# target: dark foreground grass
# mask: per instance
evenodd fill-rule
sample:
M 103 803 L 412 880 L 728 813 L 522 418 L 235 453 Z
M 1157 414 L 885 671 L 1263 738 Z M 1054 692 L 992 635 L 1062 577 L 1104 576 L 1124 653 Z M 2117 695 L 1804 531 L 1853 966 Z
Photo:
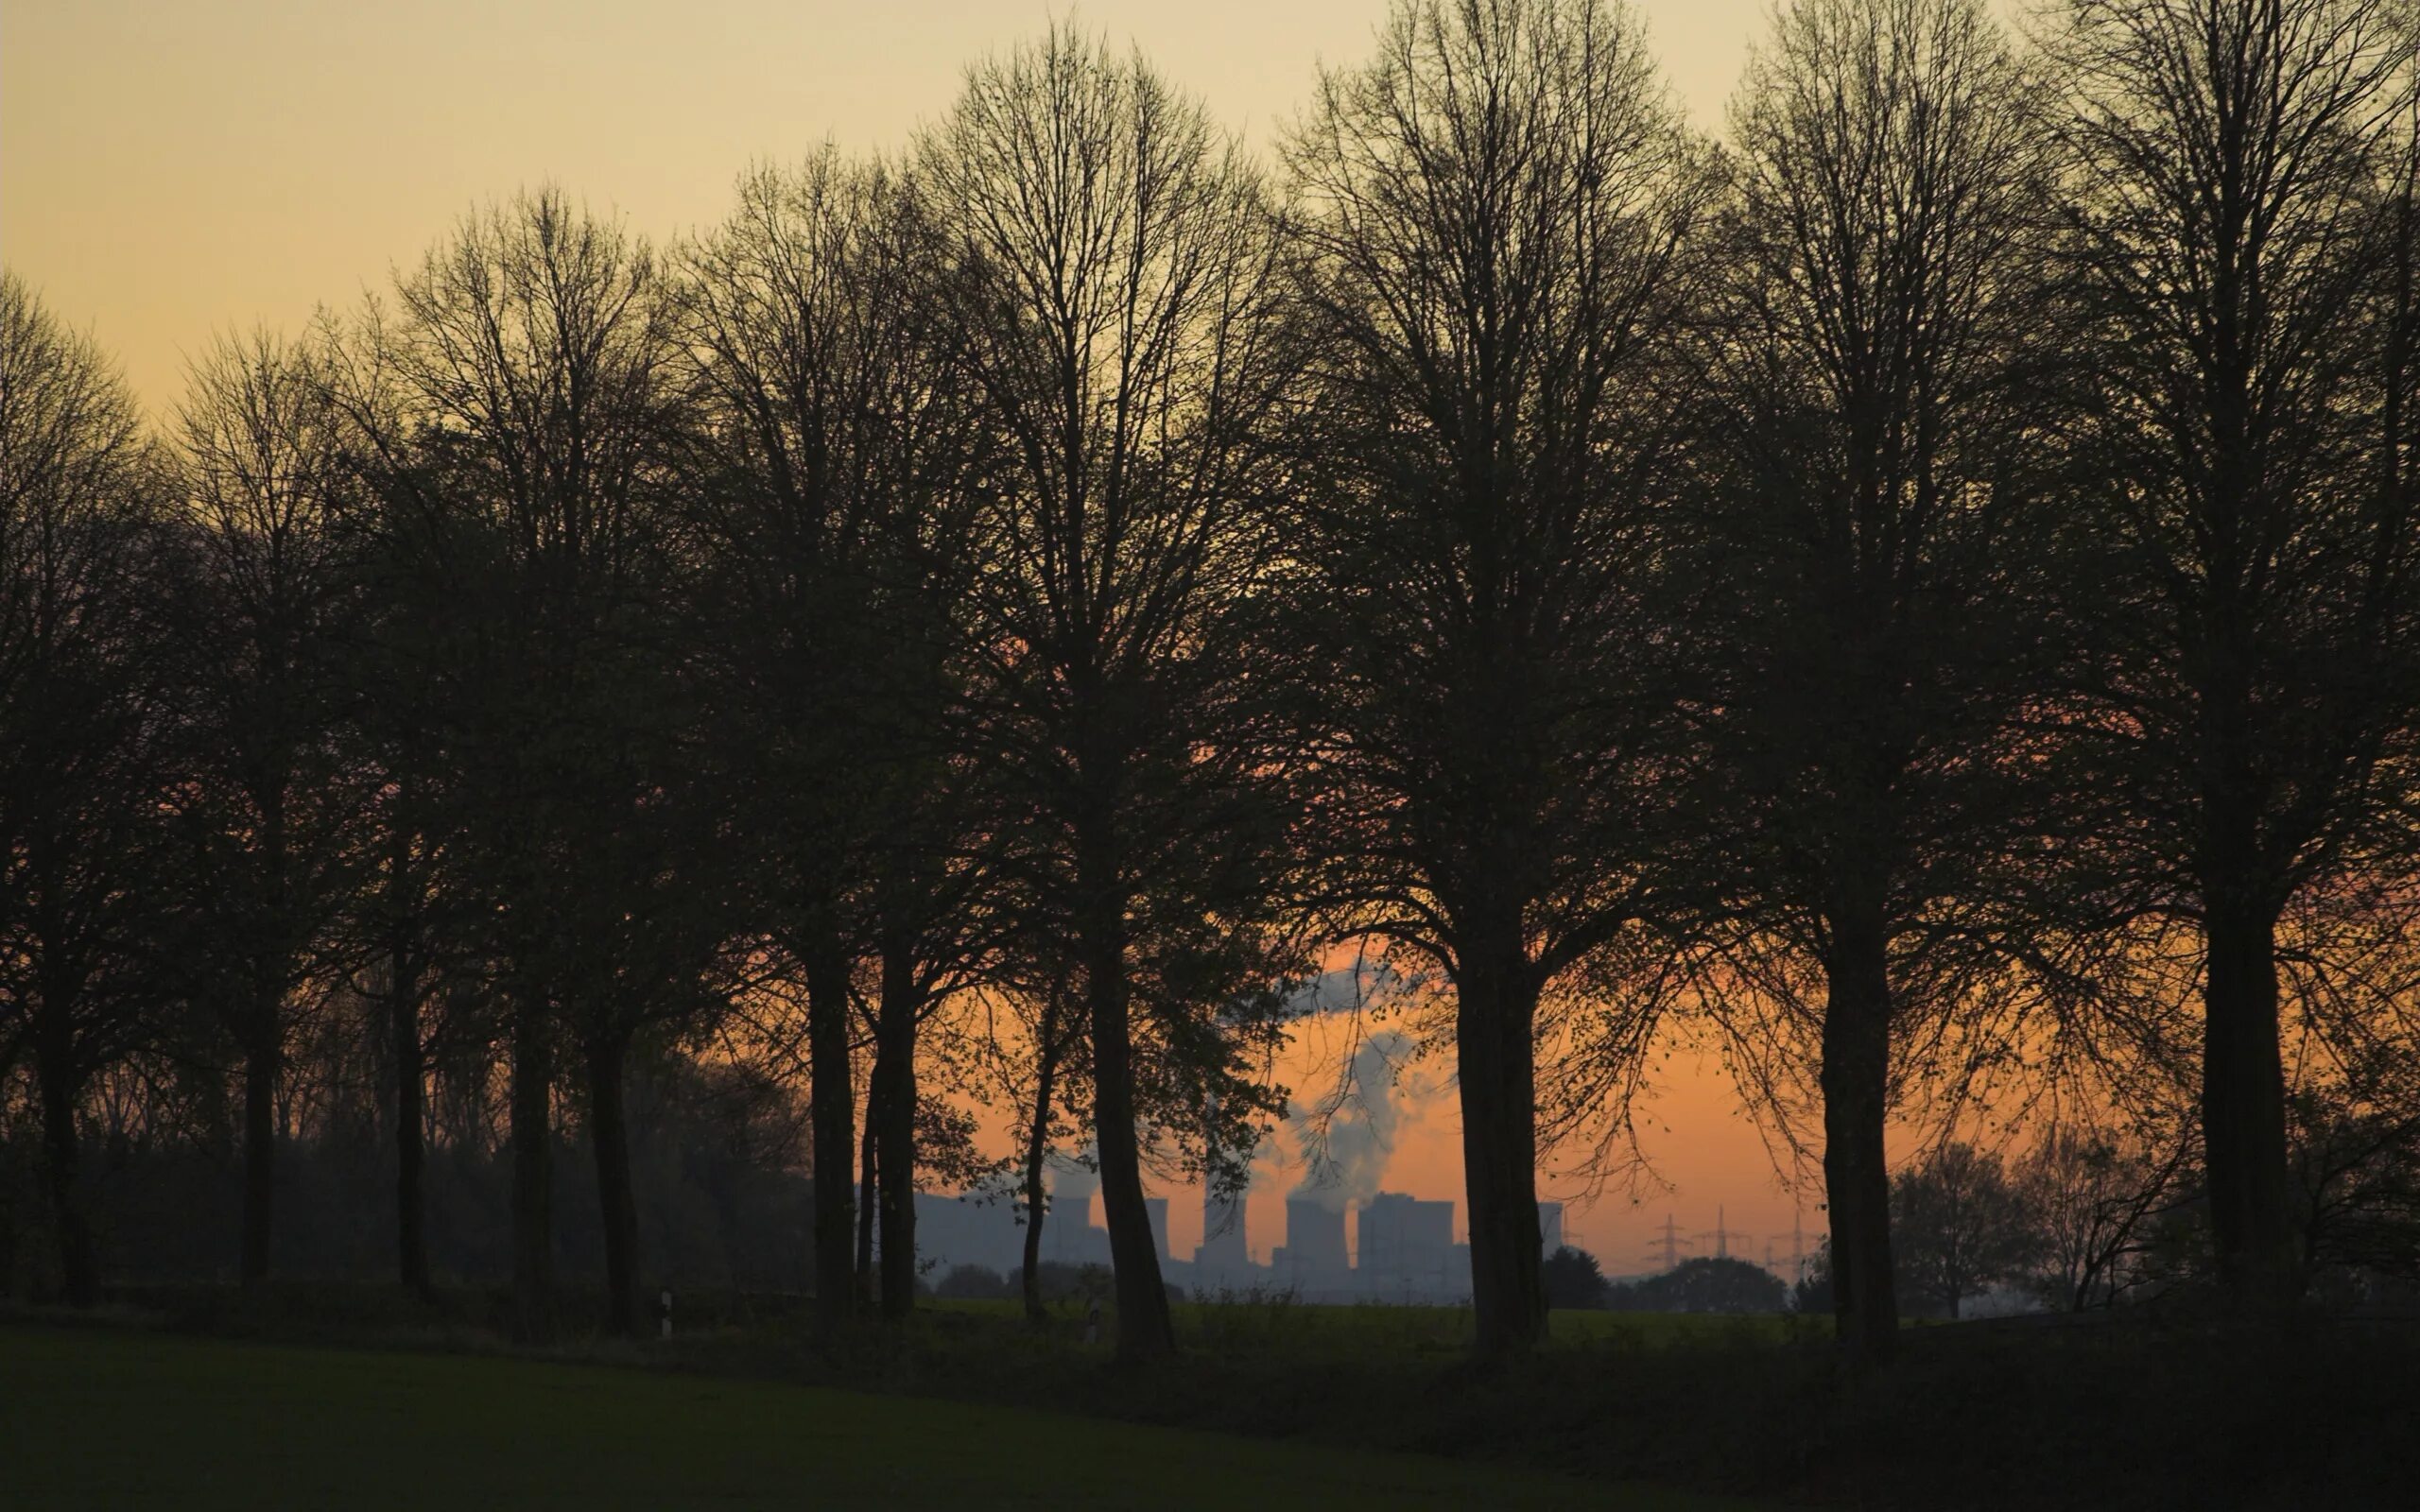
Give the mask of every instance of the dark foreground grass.
M 1620 1512 L 1715 1512 L 1747 1503 L 1582 1483 L 1495 1466 L 1113 1423 L 1008 1407 L 529 1360 L 301 1348 L 108 1329 L 0 1328 L 0 1506 L 10 1508 L 466 1508 L 473 1507 L 1111 1508 L 1566 1508 L 1580 1504 Z
M 1449 1310 L 1302 1307 L 1281 1301 L 1188 1307 L 1181 1320 L 1185 1357 L 1158 1370 L 1124 1373 L 1060 1329 L 1036 1332 L 1001 1309 L 929 1309 L 903 1334 L 871 1331 L 825 1347 L 770 1322 L 717 1332 L 681 1345 L 698 1368 L 878 1383 L 889 1391 L 1049 1404 L 1094 1416 L 1266 1436 L 1313 1436 L 1355 1448 L 1441 1452 L 1610 1482 L 1683 1486 L 1802 1503 L 1912 1512 L 2037 1512 L 2071 1508 L 2242 1508 L 2272 1512 L 2420 1508 L 2420 1322 L 2310 1310 L 2254 1320 L 2185 1300 L 2118 1314 L 1910 1328 L 1894 1363 L 1872 1373 L 1844 1373 L 1824 1328 L 1788 1318 L 1557 1316 L 1554 1345 L 1517 1366 L 1474 1366 Z
M 780 1383 L 916 1400 L 884 1410 L 942 1423 L 962 1409 L 1039 1408 L 1064 1414 L 981 1452 L 1046 1478 L 1039 1504 L 1131 1505 L 1068 1470 L 1132 1427 L 1207 1431 L 1221 1464 L 1286 1465 L 1397 1464 L 1441 1505 L 1517 1505 L 1539 1473 L 1568 1475 L 1565 1506 L 1691 1505 L 1634 1489 L 1648 1485 L 1883 1512 L 2034 1512 L 2076 1508 L 2420 1508 L 2420 1320 L 2308 1312 L 2252 1320 L 2184 1299 L 2086 1319 L 2040 1318 L 1910 1329 L 1896 1362 L 1870 1374 L 1844 1373 L 1823 1328 L 1797 1319 L 1557 1317 L 1552 1346 L 1517 1366 L 1475 1365 L 1455 1310 L 1309 1307 L 1264 1297 L 1186 1306 L 1179 1318 L 1184 1355 L 1150 1368 L 1122 1368 L 1070 1313 L 1037 1330 L 1001 1305 L 930 1305 L 897 1330 L 872 1323 L 820 1338 L 798 1297 L 684 1296 L 679 1338 L 618 1342 L 579 1335 L 579 1319 L 602 1313 L 596 1297 L 572 1298 L 563 1351 L 660 1379 Z M 389 1288 L 302 1282 L 246 1293 L 224 1287 L 155 1288 L 121 1295 L 122 1315 L 190 1334 L 493 1355 L 512 1353 L 496 1332 L 496 1297 L 467 1289 L 418 1305 Z M 1178 1470 L 1169 1505 L 1287 1505 L 1288 1492 Z M 0 1404 L 13 1409 L 6 1351 L 0 1349 Z M 0 1411 L 0 1453 L 7 1452 L 9 1412 Z M 1322 1489 L 1311 1505 L 1351 1505 Z M 1383 1505 L 1420 1505 L 1388 1489 Z

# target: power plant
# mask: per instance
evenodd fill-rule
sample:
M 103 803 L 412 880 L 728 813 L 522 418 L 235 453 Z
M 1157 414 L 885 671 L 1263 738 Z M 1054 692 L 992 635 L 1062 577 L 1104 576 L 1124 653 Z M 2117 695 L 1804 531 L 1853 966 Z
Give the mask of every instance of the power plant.
M 1457 1203 L 1381 1191 L 1355 1204 L 1331 1194 L 1287 1199 L 1285 1242 L 1271 1248 L 1266 1264 L 1253 1260 L 1241 1198 L 1204 1194 L 1202 1241 L 1189 1261 L 1172 1256 L 1168 1247 L 1167 1198 L 1146 1198 L 1164 1272 L 1168 1281 L 1203 1295 L 1261 1289 L 1290 1294 L 1306 1302 L 1460 1304 L 1470 1297 L 1469 1249 L 1454 1238 Z M 919 1260 L 938 1278 L 958 1264 L 975 1264 L 1009 1276 L 1022 1263 L 1022 1231 L 1014 1205 L 920 1194 L 917 1200 Z M 1092 1221 L 1092 1195 L 1089 1190 L 1055 1197 L 1044 1231 L 1042 1254 L 1046 1263 L 1108 1266 L 1112 1260 L 1106 1230 Z M 1545 1254 L 1564 1243 L 1562 1203 L 1540 1202 L 1539 1221 Z
M 1380 1299 L 1412 1300 L 1452 1292 L 1468 1277 L 1454 1275 L 1455 1246 L 1452 1241 L 1453 1202 L 1425 1201 L 1402 1194 L 1380 1193 L 1358 1211 L 1357 1278 L 1364 1295 Z
M 1457 1203 L 1383 1191 L 1350 1202 L 1333 1191 L 1287 1198 L 1283 1240 L 1259 1260 L 1253 1252 L 1242 1197 L 1203 1194 L 1201 1241 L 1187 1260 L 1170 1252 L 1167 1198 L 1147 1197 L 1150 1225 L 1167 1280 L 1205 1297 L 1257 1289 L 1321 1303 L 1457 1304 L 1470 1297 L 1469 1246 L 1455 1240 Z M 919 1194 L 918 1254 L 936 1280 L 956 1264 L 977 1264 L 1008 1277 L 1021 1265 L 1023 1234 L 1013 1204 Z M 1095 1221 L 1089 1188 L 1054 1197 L 1041 1247 L 1045 1262 L 1071 1265 L 1111 1265 L 1107 1231 Z M 1718 1206 L 1715 1228 L 1692 1235 L 1669 1215 L 1654 1228 L 1657 1244 L 1629 1265 L 1606 1265 L 1612 1276 L 1670 1269 L 1692 1255 L 1753 1256 L 1753 1236 L 1729 1227 L 1726 1209 Z M 1796 1224 L 1788 1235 L 1774 1234 L 1764 1245 L 1765 1267 L 1789 1281 L 1804 1271 L 1807 1237 Z M 1542 1256 L 1569 1243 L 1562 1202 L 1537 1203 Z M 1791 1244 L 1788 1255 L 1775 1252 L 1784 1237 Z
M 1240 1196 L 1221 1195 L 1205 1186 L 1203 1208 L 1203 1241 L 1195 1252 L 1194 1263 L 1197 1284 L 1204 1290 L 1239 1290 L 1253 1284 L 1254 1268 L 1250 1253 L 1245 1206 Z

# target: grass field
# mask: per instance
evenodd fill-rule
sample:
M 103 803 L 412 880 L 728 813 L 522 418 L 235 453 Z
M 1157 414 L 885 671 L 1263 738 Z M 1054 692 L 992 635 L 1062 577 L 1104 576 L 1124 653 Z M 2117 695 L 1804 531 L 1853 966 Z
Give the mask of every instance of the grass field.
M 1336 1305 L 1297 1303 L 1280 1297 L 1184 1302 L 1174 1305 L 1180 1335 L 1188 1347 L 1218 1347 L 1223 1344 L 1345 1346 L 1351 1349 L 1457 1353 L 1468 1349 L 1475 1336 L 1475 1317 L 1467 1307 L 1377 1304 Z M 1830 1316 L 1640 1313 L 1565 1310 L 1549 1314 L 1549 1334 L 1555 1346 L 1572 1348 L 1655 1348 L 1722 1343 L 1757 1345 L 1830 1336 Z M 1013 1301 L 935 1299 L 919 1303 L 920 1307 L 1006 1320 L 1021 1316 L 1021 1304 Z M 1062 1301 L 1053 1311 L 1072 1326 L 1081 1314 L 1080 1304 Z
M 1534 1475 L 1486 1465 L 1108 1423 L 1039 1412 L 760 1383 L 499 1358 L 277 1347 L 117 1331 L 0 1329 L 0 1507 L 353 1508 L 483 1507 L 1119 1508 L 1607 1508 L 1616 1512 L 1718 1512 L 1750 1503 Z

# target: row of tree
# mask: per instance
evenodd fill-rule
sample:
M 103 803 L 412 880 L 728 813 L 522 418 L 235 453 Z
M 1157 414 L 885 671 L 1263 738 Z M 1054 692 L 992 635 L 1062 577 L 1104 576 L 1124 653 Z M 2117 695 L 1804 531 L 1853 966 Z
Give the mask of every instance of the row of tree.
M 768 1054 L 807 1080 L 819 1306 L 836 1322 L 867 1288 L 894 1314 L 913 1297 L 913 1183 L 965 1138 L 945 1096 L 1011 1067 L 1034 1253 L 1047 1146 L 1079 1122 L 1097 1150 L 1123 1353 L 1174 1348 L 1142 1181 L 1150 1159 L 1233 1186 L 1284 1093 L 1262 1074 L 1293 984 L 1340 943 L 1376 942 L 1434 993 L 1406 1005 L 1457 1071 L 1479 1347 L 1525 1351 L 1545 1330 L 1535 1171 L 1550 1145 L 1612 1139 L 1668 1013 L 1713 1025 L 1752 1093 L 1820 1138 L 1843 1345 L 1877 1356 L 1896 1334 L 1886 1122 L 1927 1096 L 1953 1111 L 2009 1065 L 2027 1088 L 2193 1097 L 2218 1274 L 2247 1299 L 2302 1285 L 2288 1189 L 2288 1067 L 2360 1099 L 2408 1085 L 2420 545 L 2411 512 L 2420 153 L 2411 16 L 2384 0 L 2073 0 L 2037 43 L 2018 45 L 1976 0 L 1802 0 L 1754 53 L 1720 146 L 1685 125 L 1627 9 L 1602 0 L 1403 0 L 1364 64 L 1332 71 L 1265 167 L 1143 61 L 1063 31 L 970 68 L 959 100 L 900 158 L 751 172 L 725 224 L 663 251 L 550 189 L 474 213 L 379 297 L 296 339 L 228 339 L 200 360 L 168 433 L 149 435 L 104 360 L 9 278 L 0 293 L 0 1067 L 41 1126 L 64 1292 L 89 1301 L 100 1280 L 76 1167 L 93 1098 L 126 1075 L 239 1088 L 245 1279 L 268 1274 L 285 1074 L 298 1033 L 335 1000 L 374 1004 L 395 1143 L 399 1268 L 426 1287 L 424 1175 L 433 1059 L 499 1103 L 511 1162 L 517 1326 L 554 1328 L 552 1161 L 566 1116 L 593 1149 L 614 1327 L 635 1322 L 638 1243 L 626 1102 L 635 1056 Z
M 2128 1137 L 2062 1127 L 2010 1160 L 1989 1148 L 1951 1139 L 1893 1176 L 1891 1195 L 1895 1268 L 1918 1304 L 1934 1314 L 1957 1318 L 1964 1303 L 2013 1287 L 2031 1302 L 2055 1311 L 2080 1311 L 2163 1294 L 2196 1280 L 2204 1263 L 2214 1210 L 2191 1143 L 2172 1139 L 2151 1146 Z M 2348 1301 L 2385 1299 L 2420 1279 L 2420 1142 L 2413 1139 L 2410 1091 L 2387 1097 L 2384 1110 L 2306 1091 L 2290 1099 L 2291 1250 L 2300 1279 Z M 1801 1280 L 1800 1299 L 1829 1289 L 1827 1254 Z
M 1930 1147 L 1893 1175 L 1889 1193 L 1894 1277 L 1912 1313 L 1957 1320 L 1970 1304 L 1989 1300 L 1997 1309 L 2080 1313 L 2161 1297 L 2206 1279 L 2209 1211 L 2190 1143 L 2170 1139 L 2147 1145 L 2134 1132 L 2057 1126 L 2014 1156 L 1954 1138 Z M 2386 1126 L 2307 1094 L 2294 1100 L 2293 1205 L 2298 1254 L 2308 1279 L 2345 1302 L 2392 1302 L 2420 1277 L 2420 1149 L 2407 1126 Z M 1634 1311 L 1756 1314 L 1833 1312 L 1835 1285 L 1828 1243 L 1795 1260 L 1796 1285 L 1787 1286 L 1769 1248 L 1764 1265 L 1726 1254 L 1696 1257 L 1651 1275 L 1612 1281 L 1590 1253 L 1567 1246 L 1547 1257 L 1545 1271 L 1550 1306 Z

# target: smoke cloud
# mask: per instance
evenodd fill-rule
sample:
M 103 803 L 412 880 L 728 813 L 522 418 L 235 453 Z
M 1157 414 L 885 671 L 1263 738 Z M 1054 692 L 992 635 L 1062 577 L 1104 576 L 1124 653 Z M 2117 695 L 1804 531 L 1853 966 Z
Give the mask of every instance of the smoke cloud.
M 1408 1037 L 1390 1030 L 1371 1037 L 1358 1047 L 1335 1095 L 1309 1108 L 1297 1108 L 1290 1121 L 1306 1173 L 1289 1196 L 1316 1200 L 1332 1211 L 1340 1211 L 1349 1203 L 1365 1203 L 1379 1192 L 1404 1110 L 1398 1093 L 1398 1070 L 1413 1049 Z

